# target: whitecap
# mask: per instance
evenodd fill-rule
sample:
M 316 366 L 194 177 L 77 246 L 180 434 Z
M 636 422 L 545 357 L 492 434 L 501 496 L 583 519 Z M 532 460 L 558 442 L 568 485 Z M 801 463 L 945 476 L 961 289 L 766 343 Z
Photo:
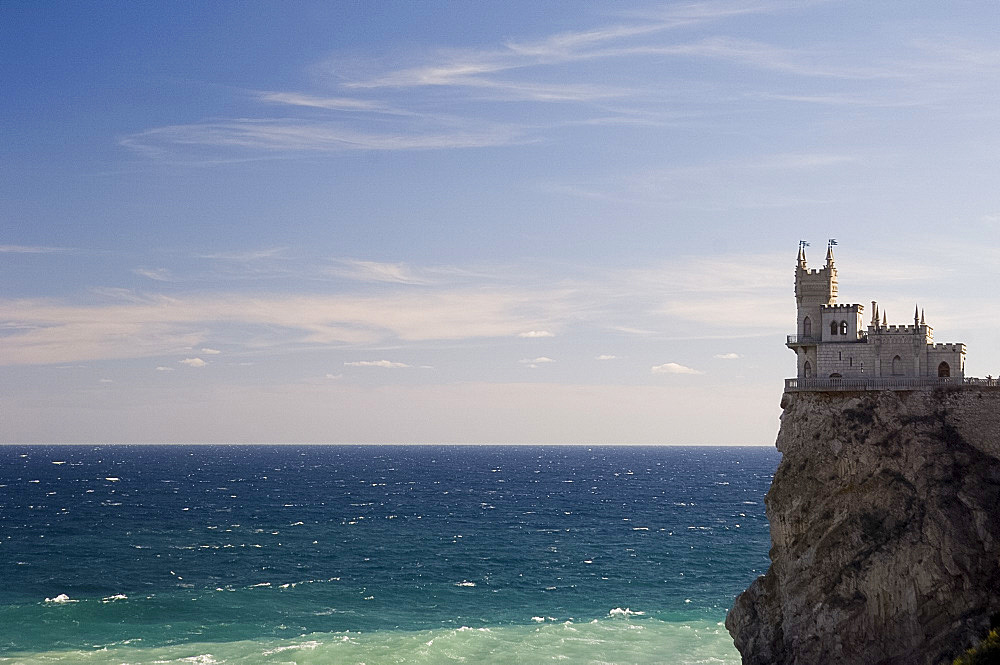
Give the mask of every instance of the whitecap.
M 475 587 L 477 583 L 470 581 L 464 580 L 461 582 L 455 583 L 455 586 L 462 587 Z
M 64 603 L 79 602 L 79 601 L 71 599 L 68 595 L 64 594 L 60 594 L 52 598 L 45 598 L 45 602 L 50 603 L 57 603 L 61 604 Z
M 108 481 L 112 482 L 116 482 L 120 481 L 120 478 L 118 477 L 105 477 L 105 480 Z
M 117 600 L 122 600 L 127 599 L 127 595 L 119 593 L 102 599 L 103 603 L 111 602 Z
M 640 616 L 646 613 L 642 611 L 634 611 L 629 608 L 622 608 L 618 607 L 620 608 L 615 608 L 609 611 L 609 617 L 622 617 L 626 618 L 632 616 Z

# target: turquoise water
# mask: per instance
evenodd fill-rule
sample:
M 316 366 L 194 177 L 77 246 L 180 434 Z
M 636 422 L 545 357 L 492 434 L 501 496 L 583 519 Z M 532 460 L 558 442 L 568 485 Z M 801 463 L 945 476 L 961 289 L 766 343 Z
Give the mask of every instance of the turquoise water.
M 739 657 L 721 623 L 734 595 L 766 569 L 769 537 L 762 501 L 779 458 L 774 449 L 682 447 L 230 446 L 0 446 L 0 663 L 551 663 L 739 663 Z

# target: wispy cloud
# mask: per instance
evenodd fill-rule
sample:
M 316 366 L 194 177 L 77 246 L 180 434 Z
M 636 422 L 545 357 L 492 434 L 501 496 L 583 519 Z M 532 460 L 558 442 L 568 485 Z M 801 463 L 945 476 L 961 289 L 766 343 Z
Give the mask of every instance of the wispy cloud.
M 650 116 L 662 113 L 663 99 L 652 105 L 657 110 L 630 108 L 612 112 L 604 109 L 595 117 L 596 105 L 618 100 L 649 100 L 652 89 L 675 89 L 678 82 L 653 84 L 639 80 L 629 86 L 628 65 L 619 65 L 622 83 L 609 86 L 606 68 L 592 63 L 629 62 L 637 58 L 715 59 L 743 66 L 769 69 L 797 75 L 864 78 L 882 75 L 877 68 L 829 67 L 831 53 L 812 53 L 717 35 L 695 40 L 675 36 L 677 32 L 740 16 L 792 11 L 794 5 L 778 2 L 696 2 L 625 16 L 616 24 L 548 35 L 534 40 L 512 40 L 479 48 L 441 48 L 414 55 L 409 62 L 394 66 L 376 65 L 360 76 L 355 55 L 347 66 L 333 57 L 328 64 L 334 94 L 275 90 L 251 92 L 250 98 L 260 104 L 287 112 L 290 117 L 256 117 L 252 108 L 241 117 L 209 119 L 198 122 L 157 127 L 120 138 L 121 145 L 156 158 L 204 159 L 224 153 L 228 159 L 332 153 L 360 150 L 433 150 L 509 146 L 549 139 L 548 131 L 561 123 L 622 124 L 650 123 Z M 538 122 L 536 115 L 524 115 L 521 123 L 489 121 L 500 114 L 478 111 L 462 117 L 453 114 L 458 102 L 573 104 L 587 110 L 583 117 Z M 442 95 L 419 95 L 419 89 L 441 89 Z M 367 117 L 378 119 L 378 123 L 357 122 Z
M 670 362 L 663 364 L 651 367 L 651 372 L 655 374 L 704 374 L 700 371 L 674 362 Z
M 0 359 L 9 364 L 43 364 L 96 359 L 160 356 L 202 346 L 206 340 L 224 334 L 235 343 L 254 348 L 278 345 L 289 347 L 368 344 L 388 340 L 410 342 L 511 337 L 524 330 L 550 326 L 571 309 L 571 291 L 487 287 L 458 289 L 453 287 L 415 293 L 401 292 L 372 296 L 347 295 L 321 296 L 222 293 L 213 295 L 139 296 L 129 291 L 102 304 L 71 305 L 45 300 L 0 300 L 1 325 L 8 332 L 0 337 Z
M 261 151 L 272 153 L 334 153 L 359 150 L 378 151 L 405 150 L 427 150 L 494 147 L 528 143 L 535 140 L 526 135 L 524 128 L 509 124 L 482 122 L 470 122 L 463 126 L 429 126 L 425 123 L 394 127 L 396 131 L 381 133 L 365 131 L 341 122 L 298 119 L 232 119 L 161 127 L 130 135 L 119 140 L 122 146 L 153 156 L 187 158 L 204 157 L 199 151 L 208 148 L 227 150 L 230 154 L 244 154 L 248 156 Z
M 0 245 L 0 253 L 31 254 L 44 254 L 63 253 L 77 251 L 71 248 L 44 246 L 8 245 Z
M 425 285 L 433 283 L 435 280 L 425 271 L 418 272 L 404 263 L 391 263 L 345 259 L 341 259 L 337 266 L 327 269 L 327 273 L 360 281 L 382 282 L 402 284 Z
M 402 368 L 410 368 L 412 365 L 405 363 L 386 360 L 371 361 L 358 361 L 344 362 L 345 366 L 358 367 L 373 367 L 389 369 Z
M 739 353 L 730 352 L 728 353 L 723 353 L 714 355 L 714 357 L 718 359 L 731 360 L 738 359 L 742 357 Z
M 154 269 L 144 268 L 135 268 L 132 272 L 137 275 L 142 276 L 155 281 L 172 281 L 173 277 L 171 271 L 165 268 L 158 268 Z
M 204 367 L 209 364 L 201 358 L 196 357 L 194 358 L 186 358 L 177 362 L 193 368 L 200 368 Z
M 410 113 L 389 107 L 379 101 L 359 99 L 348 97 L 324 97 L 292 92 L 262 92 L 257 95 L 260 101 L 273 104 L 305 107 L 341 111 L 368 111 L 393 114 L 410 115 Z
M 533 330 L 519 333 L 517 337 L 526 338 L 549 338 L 555 336 L 555 334 L 549 331 L 545 330 Z
M 263 260 L 283 258 L 287 251 L 285 247 L 276 247 L 256 250 L 225 252 L 218 252 L 198 254 L 197 258 L 216 260 L 239 262 L 251 262 Z
M 595 357 L 596 360 L 605 361 L 618 359 L 618 356 L 610 354 L 602 354 Z

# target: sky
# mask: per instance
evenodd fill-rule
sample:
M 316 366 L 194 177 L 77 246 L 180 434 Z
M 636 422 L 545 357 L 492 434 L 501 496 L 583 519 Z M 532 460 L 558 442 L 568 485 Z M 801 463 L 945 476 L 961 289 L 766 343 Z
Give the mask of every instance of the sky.
M 828 238 L 836 238 L 841 303 L 878 301 L 891 323 L 908 323 L 918 302 L 939 341 L 968 344 L 967 375 L 1000 375 L 1000 314 L 993 305 L 1000 271 L 1000 45 L 1000 6 L 993 2 L 713 0 L 688 2 L 171 2 L 7 2 L 0 9 L 0 433 L 1 442 L 521 443 L 774 444 L 783 379 L 795 373 L 795 358 L 783 341 L 795 328 L 793 281 L 798 241 L 808 240 L 810 266 L 821 266 Z

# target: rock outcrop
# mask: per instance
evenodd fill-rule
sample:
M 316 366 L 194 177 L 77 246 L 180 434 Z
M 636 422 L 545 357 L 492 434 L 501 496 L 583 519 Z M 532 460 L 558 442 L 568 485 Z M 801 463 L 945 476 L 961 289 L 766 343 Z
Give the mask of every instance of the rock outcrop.
M 782 399 L 783 415 L 776 445 L 783 455 L 766 500 L 772 543 L 770 569 L 738 597 L 725 622 L 746 665 L 936 665 L 946 663 L 985 635 L 1000 606 L 1000 389 L 944 388 L 931 391 L 815 392 L 786 393 Z

